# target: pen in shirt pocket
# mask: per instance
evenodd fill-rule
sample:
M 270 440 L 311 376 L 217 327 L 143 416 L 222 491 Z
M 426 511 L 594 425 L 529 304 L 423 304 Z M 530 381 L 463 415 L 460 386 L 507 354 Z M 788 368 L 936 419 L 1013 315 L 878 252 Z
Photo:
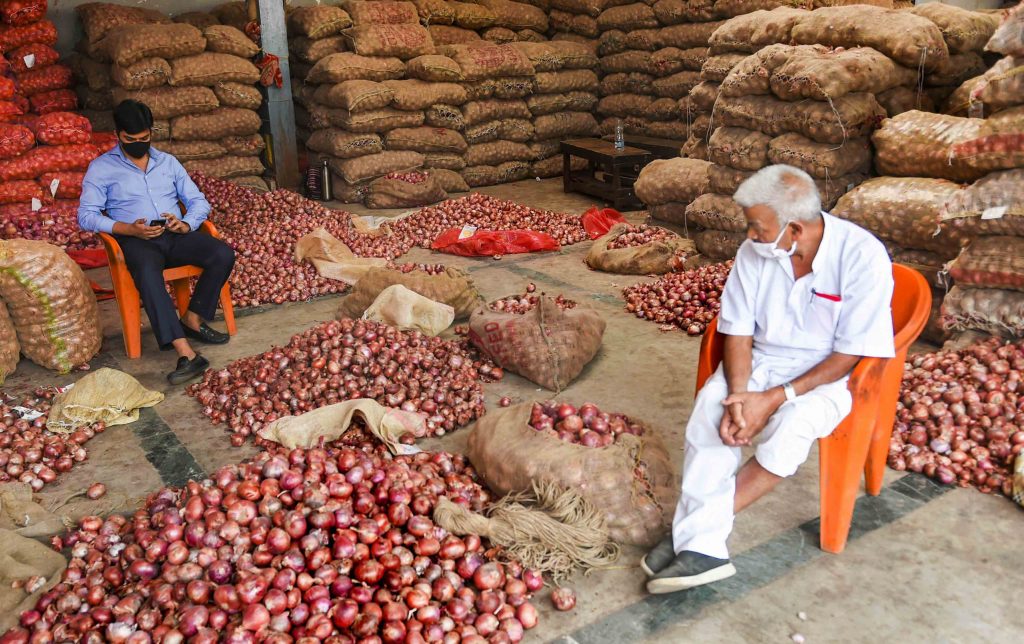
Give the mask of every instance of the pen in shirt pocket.
M 841 296 L 837 294 L 831 294 L 819 292 L 813 288 L 811 290 L 812 295 L 818 297 L 834 302 L 841 302 Z

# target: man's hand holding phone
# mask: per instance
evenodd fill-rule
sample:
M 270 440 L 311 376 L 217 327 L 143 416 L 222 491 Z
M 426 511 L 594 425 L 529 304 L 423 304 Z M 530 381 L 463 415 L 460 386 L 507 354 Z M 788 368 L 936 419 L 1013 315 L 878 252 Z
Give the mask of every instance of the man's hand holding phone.
M 144 219 L 137 219 L 133 224 L 123 224 L 119 222 L 115 225 L 114 233 L 123 234 L 145 239 L 153 239 L 160 236 L 164 231 L 164 225 L 156 225 L 157 222 L 148 222 Z M 127 230 L 117 230 L 123 226 Z
M 184 234 L 191 232 L 191 226 L 175 215 L 168 213 L 163 213 L 162 215 L 165 219 L 167 231 L 168 230 L 173 233 Z

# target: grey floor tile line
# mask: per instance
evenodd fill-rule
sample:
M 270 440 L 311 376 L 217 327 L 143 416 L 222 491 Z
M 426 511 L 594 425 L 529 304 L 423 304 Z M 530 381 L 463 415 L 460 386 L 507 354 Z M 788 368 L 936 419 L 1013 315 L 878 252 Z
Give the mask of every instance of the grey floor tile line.
M 140 419 L 132 425 L 133 432 L 147 459 L 158 472 L 164 485 L 175 487 L 183 486 L 189 479 L 200 480 L 206 478 L 206 474 L 187 447 L 181 442 L 175 433 L 152 408 L 140 409 Z
M 818 547 L 820 519 L 816 518 L 736 555 L 733 559 L 738 571 L 736 576 L 713 585 L 666 595 L 652 595 L 612 613 L 567 635 L 552 640 L 552 644 L 622 644 L 641 641 L 656 634 L 668 626 L 695 618 L 705 609 L 722 602 L 734 602 L 750 592 L 767 585 L 796 569 L 828 555 Z M 953 489 L 948 486 L 941 486 L 920 475 L 910 474 L 885 487 L 878 497 L 863 496 L 858 499 L 849 538 L 850 543 L 874 530 L 892 523 Z

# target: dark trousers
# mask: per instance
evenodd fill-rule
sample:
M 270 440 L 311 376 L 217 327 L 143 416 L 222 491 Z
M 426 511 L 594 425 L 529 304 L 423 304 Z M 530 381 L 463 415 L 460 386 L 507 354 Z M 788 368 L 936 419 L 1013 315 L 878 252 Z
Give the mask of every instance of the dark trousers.
M 128 270 L 132 276 L 160 347 L 164 350 L 169 349 L 173 341 L 185 337 L 175 304 L 167 292 L 163 276 L 164 269 L 188 265 L 200 266 L 203 270 L 194 289 L 188 309 L 206 320 L 213 320 L 221 291 L 233 268 L 235 257 L 233 249 L 222 241 L 204 233 L 194 231 L 186 234 L 167 232 L 156 238 L 148 240 L 130 236 L 114 235 L 124 254 Z

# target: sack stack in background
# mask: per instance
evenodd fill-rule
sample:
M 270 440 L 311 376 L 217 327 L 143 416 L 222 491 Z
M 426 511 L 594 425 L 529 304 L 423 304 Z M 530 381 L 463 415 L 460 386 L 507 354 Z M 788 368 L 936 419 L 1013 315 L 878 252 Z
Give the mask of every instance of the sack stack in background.
M 346 51 L 345 38 L 340 33 L 353 25 L 350 16 L 339 7 L 320 4 L 289 10 L 286 20 L 289 50 L 289 64 L 296 121 L 296 133 L 299 143 L 305 143 L 311 135 L 309 108 L 315 86 L 306 86 L 307 78 L 313 66 L 328 55 Z

